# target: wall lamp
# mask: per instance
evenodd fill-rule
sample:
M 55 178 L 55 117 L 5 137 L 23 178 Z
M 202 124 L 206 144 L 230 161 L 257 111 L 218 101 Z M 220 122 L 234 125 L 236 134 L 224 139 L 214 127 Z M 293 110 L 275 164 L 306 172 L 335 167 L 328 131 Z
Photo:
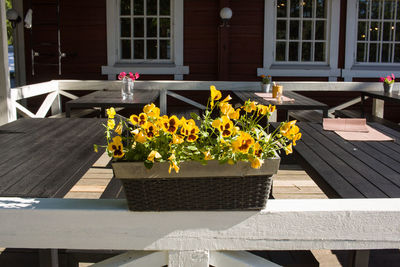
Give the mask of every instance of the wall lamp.
M 6 18 L 11 22 L 12 28 L 15 28 L 17 23 L 21 22 L 21 18 L 18 13 L 15 9 L 8 9 L 6 13 Z
M 231 18 L 233 13 L 231 9 L 228 7 L 223 7 L 220 12 L 220 16 L 222 20 L 222 25 L 221 23 L 220 27 L 229 27 L 230 25 L 228 23 Z

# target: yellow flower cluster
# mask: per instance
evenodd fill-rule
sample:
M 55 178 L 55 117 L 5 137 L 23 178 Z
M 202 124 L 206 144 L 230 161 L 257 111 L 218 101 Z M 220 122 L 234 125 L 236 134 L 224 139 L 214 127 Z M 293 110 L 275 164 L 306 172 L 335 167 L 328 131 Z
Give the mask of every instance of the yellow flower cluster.
M 207 108 L 202 118 L 197 115 L 192 115 L 192 119 L 179 118 L 175 116 L 160 115 L 160 109 L 152 103 L 145 106 L 139 115 L 131 115 L 128 121 L 121 120 L 117 125 L 115 119 L 116 112 L 113 108 L 107 109 L 108 121 L 106 126 L 107 132 L 107 150 L 112 157 L 128 161 L 144 161 L 151 165 L 157 161 L 169 161 L 169 171 L 179 172 L 179 163 L 183 161 L 194 160 L 204 163 L 209 160 L 215 159 L 223 163 L 233 164 L 238 161 L 249 161 L 253 168 L 260 168 L 266 158 L 273 157 L 278 150 L 283 150 L 288 154 L 292 152 L 292 147 L 302 136 L 294 121 L 282 123 L 279 128 L 272 133 L 269 133 L 268 119 L 275 110 L 275 106 L 270 105 L 266 106 L 250 100 L 246 101 L 243 106 L 234 108 L 230 102 L 232 99 L 229 95 L 222 99 L 222 93 L 213 86 L 210 86 L 210 96 Z

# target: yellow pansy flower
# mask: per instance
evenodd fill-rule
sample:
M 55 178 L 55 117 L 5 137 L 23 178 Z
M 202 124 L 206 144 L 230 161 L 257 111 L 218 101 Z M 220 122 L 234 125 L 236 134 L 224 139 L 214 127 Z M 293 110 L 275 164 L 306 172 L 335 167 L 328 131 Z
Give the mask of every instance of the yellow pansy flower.
M 150 103 L 152 104 L 148 104 L 143 108 L 143 112 L 147 114 L 148 116 L 158 118 L 160 114 L 160 110 L 159 108 L 154 105 L 156 104 Z
M 183 136 L 175 134 L 173 134 L 172 143 L 175 144 L 180 144 L 184 142 L 184 140 Z
M 121 135 L 122 134 L 123 126 L 121 121 L 117 126 L 114 131 L 118 134 Z
M 108 109 L 106 109 L 107 114 L 109 119 L 113 119 L 115 117 L 116 113 L 114 108 L 112 107 Z
M 269 110 L 269 108 L 267 106 L 259 104 L 258 106 L 257 104 L 257 113 L 258 117 L 260 115 L 266 115 Z
M 109 151 L 113 153 L 113 157 L 118 158 L 120 158 L 124 156 L 122 140 L 123 139 L 119 136 L 117 136 L 112 139 L 114 141 L 110 143 L 109 143 L 107 148 L 108 148 Z
M 180 120 L 174 115 L 169 118 L 163 119 L 162 126 L 165 132 L 167 132 L 171 134 L 174 134 L 177 130 L 180 124 Z
M 240 108 L 237 109 L 232 111 L 231 110 L 228 114 L 228 117 L 231 119 L 238 120 L 240 117 Z
M 220 103 L 219 108 L 220 106 L 220 110 L 223 115 L 228 115 L 228 114 L 233 112 L 235 111 L 232 106 L 232 105 L 226 102 L 222 103 Z
M 179 171 L 179 167 L 177 166 L 176 159 L 174 154 L 172 154 L 168 159 L 170 163 L 170 164 L 168 172 L 171 173 L 171 170 L 174 169 L 177 174 Z
M 213 157 L 210 152 L 211 151 L 206 151 L 202 153 L 204 154 L 204 160 L 212 160 L 213 158 Z
M 300 140 L 300 139 L 302 135 L 301 133 L 297 133 L 293 138 L 292 140 L 293 144 L 293 146 L 296 146 L 296 141 Z
M 288 155 L 292 153 L 293 151 L 292 147 L 292 143 L 291 143 L 284 148 L 286 153 L 286 155 Z
M 157 152 L 158 151 L 152 150 L 149 154 L 147 158 L 147 160 L 148 160 L 154 163 L 155 158 L 156 159 L 159 159 L 163 157 Z
M 258 143 L 260 142 L 256 142 L 254 146 L 254 150 L 253 152 L 255 156 L 261 158 L 263 150 L 262 151 L 262 146 Z
M 222 116 L 222 120 L 219 125 L 218 128 L 223 137 L 228 137 L 232 135 L 234 129 L 233 122 L 226 116 Z
M 157 127 L 152 123 L 148 121 L 141 127 L 144 129 L 144 130 L 146 137 L 150 139 L 154 137 L 159 135 L 159 132 Z
M 249 149 L 254 143 L 255 142 L 254 140 L 249 133 L 248 133 L 241 131 L 239 136 L 236 140 L 232 142 L 232 147 L 235 152 L 247 153 Z
M 135 129 L 135 130 L 131 132 L 134 134 L 134 138 L 136 142 L 141 143 L 145 143 L 146 141 L 146 136 L 143 132 L 138 129 Z
M 197 140 L 198 138 L 198 137 L 197 133 L 199 132 L 199 128 L 196 126 L 187 126 L 191 128 L 188 129 L 189 134 L 187 136 L 187 141 L 189 142 L 193 142 Z
M 248 113 L 253 112 L 251 111 L 256 111 L 257 109 L 257 102 L 253 101 L 250 102 L 248 101 L 247 100 L 244 106 L 244 110 Z
M 250 160 L 251 164 L 251 167 L 255 169 L 259 169 L 263 164 L 264 162 L 265 161 L 257 157 L 255 158 Z
M 108 128 L 113 129 L 114 129 L 115 125 L 115 123 L 114 119 L 108 119 L 107 124 Z
M 214 105 L 214 101 L 216 101 L 220 99 L 221 99 L 222 95 L 220 91 L 216 89 L 217 88 L 213 85 L 210 86 L 211 94 L 211 102 L 210 100 L 211 109 Z
M 222 103 L 224 103 L 230 101 L 232 99 L 230 95 L 228 95 L 228 96 L 224 98 L 221 102 Z
M 271 105 L 271 103 L 268 107 L 269 112 L 273 113 L 275 111 L 276 107 L 275 105 Z

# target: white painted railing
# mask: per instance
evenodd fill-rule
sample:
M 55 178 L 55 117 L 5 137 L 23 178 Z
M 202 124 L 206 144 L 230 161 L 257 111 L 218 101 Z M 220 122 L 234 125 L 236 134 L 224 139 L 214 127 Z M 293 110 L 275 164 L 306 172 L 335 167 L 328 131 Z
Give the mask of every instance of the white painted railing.
M 265 209 L 261 211 L 211 211 L 179 212 L 129 212 L 124 200 L 54 199 L 0 198 L 0 247 L 23 248 L 107 249 L 145 251 L 169 251 L 169 257 L 174 257 L 174 253 L 188 253 L 204 259 L 208 264 L 212 258 L 224 258 L 217 251 L 272 250 L 355 249 L 400 249 L 400 199 L 349 199 L 269 200 Z M 168 261 L 166 254 L 157 254 L 157 258 L 162 257 Z M 250 257 L 247 253 L 242 256 Z M 209 266 L 205 264 L 197 266 Z
M 120 90 L 120 81 L 102 81 L 60 80 L 52 81 L 24 86 L 11 89 L 12 108 L 14 113 L 18 113 L 25 117 L 44 117 L 51 108 L 53 114 L 57 114 L 61 111 L 60 94 L 72 100 L 78 97 L 70 91 L 87 90 Z M 219 90 L 244 91 L 256 91 L 260 90 L 260 82 L 235 82 L 213 81 L 135 81 L 135 88 L 140 89 L 156 89 L 160 90 L 160 105 L 162 110 L 166 111 L 167 101 L 167 95 L 175 98 L 200 108 L 205 108 L 202 104 L 196 102 L 171 91 L 209 90 L 210 85 L 215 85 Z M 381 90 L 382 85 L 378 83 L 354 82 L 281 82 L 285 90 L 296 91 L 372 91 Z M 47 94 L 47 95 L 40 108 L 36 113 L 31 112 L 18 101 L 31 97 L 46 94 Z M 354 99 L 337 107 L 330 109 L 330 113 L 337 109 L 341 109 L 360 102 L 360 99 Z

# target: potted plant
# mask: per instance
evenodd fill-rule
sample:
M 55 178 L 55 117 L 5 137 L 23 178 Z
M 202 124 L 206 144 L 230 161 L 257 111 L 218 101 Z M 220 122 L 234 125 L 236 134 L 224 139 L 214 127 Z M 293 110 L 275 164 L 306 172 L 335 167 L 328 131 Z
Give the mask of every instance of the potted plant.
M 387 93 L 391 93 L 393 89 L 393 86 L 395 81 L 395 77 L 393 73 L 392 72 L 391 76 L 389 75 L 386 77 L 382 77 L 381 76 L 380 81 L 383 82 L 384 92 Z
M 265 206 L 271 185 L 271 176 L 278 171 L 280 159 L 277 152 L 284 151 L 288 154 L 292 152 L 292 147 L 302 136 L 294 121 L 281 123 L 275 130 L 270 132 L 269 123 L 260 123 L 269 118 L 276 106 L 265 106 L 249 100 L 235 110 L 229 102 L 232 98 L 228 95 L 224 99 L 219 91 L 212 85 L 206 111 L 201 116 L 191 113 L 191 119 L 179 118 L 172 116 L 160 115 L 160 109 L 153 104 L 147 104 L 139 115 L 133 115 L 128 119 L 116 119 L 114 108 L 107 109 L 108 119 L 105 130 L 107 143 L 106 150 L 113 159 L 112 167 L 116 178 L 121 179 L 130 210 L 236 210 L 261 209 Z
M 270 92 L 271 82 L 271 77 L 270 75 L 266 76 L 264 75 L 259 76 L 261 77 L 261 91 L 265 93 L 269 93 Z

